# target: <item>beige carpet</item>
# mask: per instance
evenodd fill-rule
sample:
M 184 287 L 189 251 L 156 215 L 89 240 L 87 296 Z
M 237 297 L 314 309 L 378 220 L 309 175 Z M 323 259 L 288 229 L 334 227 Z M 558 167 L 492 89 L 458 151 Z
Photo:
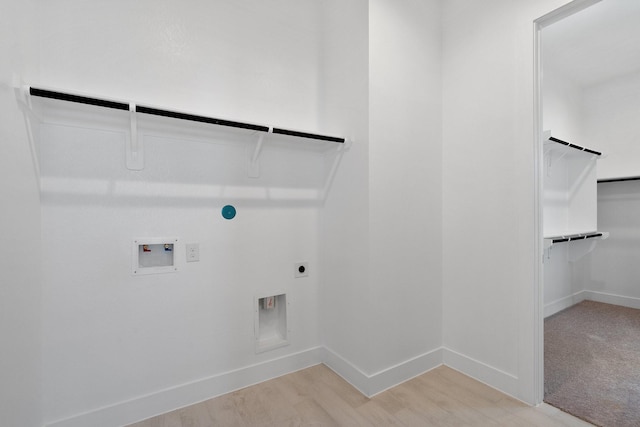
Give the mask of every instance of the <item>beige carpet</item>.
M 545 344 L 545 402 L 562 410 L 599 426 L 612 427 L 640 426 L 640 310 L 589 301 L 584 301 L 576 305 L 547 318 L 544 326 Z

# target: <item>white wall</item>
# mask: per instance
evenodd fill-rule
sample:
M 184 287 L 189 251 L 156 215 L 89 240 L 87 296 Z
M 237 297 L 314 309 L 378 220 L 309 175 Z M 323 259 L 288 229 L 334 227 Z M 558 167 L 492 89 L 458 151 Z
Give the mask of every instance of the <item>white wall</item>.
M 533 88 L 533 21 L 567 2 L 563 1 L 512 2 L 504 0 L 476 2 L 458 0 L 444 2 L 443 86 L 444 100 L 443 135 L 443 212 L 444 270 L 443 293 L 445 362 L 529 402 L 536 402 L 534 310 L 534 279 L 539 259 L 534 252 L 535 233 L 534 185 Z
M 565 76 L 558 70 L 554 69 L 553 58 L 544 55 L 545 32 L 549 30 L 545 28 L 542 32 L 543 72 L 542 92 L 543 112 L 543 129 L 551 131 L 552 136 L 575 144 L 592 148 L 584 139 L 583 98 L 582 88 L 575 83 L 569 76 Z
M 598 162 L 598 179 L 640 176 L 640 148 L 637 143 L 640 133 L 640 124 L 637 119 L 640 112 L 640 77 L 636 72 L 583 88 L 583 108 L 586 145 L 604 152 L 607 156 Z
M 151 393 L 317 347 L 320 343 L 317 323 L 318 215 L 317 200 L 310 198 L 322 184 L 322 157 L 265 149 L 261 162 L 262 178 L 253 184 L 246 176 L 247 150 L 211 140 L 199 143 L 183 139 L 145 138 L 147 167 L 141 172 L 130 172 L 123 167 L 123 141 L 120 134 L 53 125 L 43 127 L 42 166 L 42 200 L 45 301 L 45 401 L 48 420 L 56 420 Z M 287 291 L 289 304 L 290 346 L 258 355 L 254 351 L 254 297 Z M 178 273 L 132 277 L 131 252 L 134 237 L 179 237 L 174 254 L 182 264 Z M 185 242 L 200 243 L 200 262 L 185 264 Z M 296 261 L 309 261 L 310 277 L 295 280 L 292 269 Z M 232 221 L 223 220 L 219 209 L 229 202 L 238 208 L 238 216 Z
M 331 315 L 321 314 L 328 364 L 366 394 L 372 394 L 440 363 L 441 323 L 441 272 L 440 91 L 440 29 L 438 4 L 377 2 L 338 3 L 326 9 L 332 26 L 326 26 L 323 75 L 331 90 L 325 92 L 329 108 L 323 116 L 331 122 L 344 122 L 356 134 L 353 146 L 344 158 L 323 211 L 323 307 L 331 307 Z
M 258 184 L 249 184 L 235 167 L 246 161 L 234 145 L 189 143 L 199 155 L 185 154 L 173 142 L 160 138 L 147 139 L 149 168 L 139 175 L 123 169 L 122 134 L 51 125 L 44 130 L 50 138 L 44 211 L 45 267 L 50 274 L 45 297 L 45 416 L 48 422 L 114 404 L 181 383 L 203 380 L 202 394 L 223 370 L 268 360 L 270 355 L 252 356 L 251 306 L 246 297 L 257 288 L 220 288 L 220 282 L 253 283 L 263 280 L 295 293 L 294 344 L 273 354 L 290 357 L 324 343 L 333 366 L 361 376 L 367 389 L 392 363 L 406 364 L 416 357 L 430 363 L 429 355 L 443 343 L 445 362 L 531 403 L 535 401 L 533 309 L 535 258 L 534 254 L 533 75 L 533 20 L 565 2 L 558 0 L 517 4 L 503 0 L 480 3 L 462 0 L 443 2 L 443 47 L 438 42 L 438 4 L 412 2 L 399 9 L 384 1 L 317 4 L 310 2 L 199 2 L 190 10 L 172 2 L 98 3 L 82 8 L 76 0 L 42 5 L 42 84 L 232 118 L 353 136 L 356 142 L 345 155 L 322 213 L 318 205 L 302 202 L 287 174 L 266 175 Z M 186 240 L 199 239 L 203 261 L 171 276 L 132 278 L 126 272 L 131 233 L 164 234 L 170 228 Z M 303 191 L 320 185 L 331 166 L 331 158 L 286 151 L 285 157 L 301 167 Z M 230 175 L 235 186 L 222 195 L 238 199 L 239 219 L 225 224 L 217 217 L 222 198 L 208 199 Z M 284 278 L 295 256 L 304 256 L 323 267 L 304 287 Z M 255 197 L 276 183 L 298 198 L 287 205 Z M 264 170 L 289 170 L 274 154 L 262 163 Z M 244 302 L 213 312 L 223 289 L 228 300 Z M 153 192 L 154 197 L 126 198 L 113 191 Z M 106 234 L 112 236 L 103 247 L 84 249 Z M 89 161 L 98 155 L 108 161 L 93 169 Z M 244 258 L 257 260 L 255 270 L 245 271 Z M 424 268 L 422 272 L 405 270 L 404 260 Z M 379 121 L 389 114 L 404 126 Z M 188 201 L 174 197 L 188 188 Z M 232 245 L 228 251 L 217 245 L 220 239 Z M 442 89 L 438 58 L 443 54 Z M 219 154 L 234 160 L 221 165 Z M 117 270 L 114 281 L 101 278 Z M 104 388 L 95 390 L 96 380 L 104 380 Z M 400 221 L 392 207 L 401 204 Z M 99 269 L 73 260 L 100 264 Z M 336 34 L 320 34 L 329 26 Z M 277 252 L 275 263 L 265 261 Z
M 322 271 L 321 310 L 322 339 L 327 351 L 327 364 L 365 392 L 367 385 L 366 375 L 362 371 L 367 368 L 371 331 L 369 327 L 370 317 L 369 282 L 370 278 L 369 261 L 369 137 L 369 80 L 368 75 L 369 5 L 367 0 L 345 2 L 335 0 L 328 3 L 323 15 L 323 51 L 322 55 L 323 93 L 326 101 L 321 112 L 322 123 L 328 127 L 337 125 L 346 130 L 345 136 L 353 139 L 352 147 L 344 156 L 325 204 L 321 218 Z
M 436 1 L 406 1 L 400 6 L 394 1 L 370 1 L 369 81 L 370 87 L 369 129 L 370 141 L 369 181 L 370 195 L 370 292 L 372 340 L 369 370 L 373 373 L 418 357 L 427 357 L 428 353 L 440 348 L 442 329 L 442 148 L 441 21 L 440 3 Z
M 598 212 L 599 228 L 610 233 L 610 238 L 599 242 L 592 252 L 572 266 L 573 287 L 584 290 L 584 298 L 609 303 L 640 308 L 640 287 L 638 281 L 639 273 L 637 260 L 640 255 L 638 248 L 638 219 L 640 215 L 640 186 L 637 181 L 602 183 L 598 185 Z
M 34 427 L 41 425 L 41 312 L 40 253 L 40 216 L 38 187 L 23 115 L 19 110 L 13 88 L 22 79 L 27 80 L 37 78 L 38 69 L 37 46 L 37 28 L 33 23 L 35 8 L 34 1 L 19 2 L 4 2 L 0 23 L 0 49 L 3 53 L 0 57 L 0 139 L 2 146 L 0 157 L 0 196 L 2 203 L 0 214 L 0 258 L 1 274 L 0 284 L 0 401 L 0 419 L 3 425 Z
M 635 180 L 630 182 L 598 183 L 598 229 L 610 232 L 610 237 L 597 245 L 594 251 L 573 266 L 573 287 L 585 290 L 585 297 L 605 302 L 640 308 L 640 288 L 637 281 L 637 220 L 639 213 L 640 188 Z M 590 144 L 602 150 L 606 155 L 598 164 L 598 175 L 600 179 L 638 176 L 640 171 L 637 165 L 640 154 L 637 144 L 640 128 L 637 118 L 640 111 L 639 95 L 640 91 L 640 79 L 635 74 L 621 76 L 617 78 L 584 88 L 585 133 Z
M 585 130 L 583 94 L 582 88 L 569 76 L 564 75 L 561 68 L 556 64 L 557 58 L 548 54 L 548 33 L 557 29 L 556 26 L 563 25 L 561 22 L 542 29 L 541 33 L 543 78 L 542 85 L 543 129 L 551 131 L 552 136 L 576 144 L 593 148 L 584 138 Z M 545 157 L 543 182 L 545 188 L 543 201 L 544 207 L 543 223 L 544 235 L 551 236 L 569 234 L 569 230 L 576 229 L 576 224 L 571 221 L 568 206 L 574 194 L 569 191 L 568 177 L 569 161 L 565 159 L 560 160 L 555 157 L 550 167 Z M 583 288 L 573 280 L 571 272 L 574 265 L 570 262 L 569 245 L 555 245 L 550 251 L 545 253 L 544 266 L 544 297 L 545 317 L 576 303 Z M 588 214 L 583 209 L 578 214 Z
M 221 136 L 194 126 L 158 130 L 144 123 L 145 169 L 136 173 L 124 168 L 125 127 L 119 127 L 101 111 L 79 120 L 73 112 L 45 111 L 52 122 L 42 128 L 44 286 L 44 371 L 45 421 L 52 425 L 108 425 L 128 422 L 163 411 L 320 361 L 316 350 L 321 343 L 318 311 L 320 270 L 320 193 L 328 173 L 325 156 L 314 149 L 266 144 L 261 159 L 261 177 L 247 178 L 248 153 L 256 139 Z M 218 117 L 340 135 L 346 130 L 338 122 L 318 128 L 322 104 L 320 16 L 316 2 L 199 2 L 187 8 L 179 2 L 94 3 L 88 8 L 73 0 L 59 4 L 42 4 L 42 85 L 135 101 Z M 183 264 L 179 273 L 133 277 L 131 273 L 131 247 L 134 237 L 175 236 L 181 239 L 175 255 L 184 259 L 184 243 L 200 242 L 200 263 Z M 287 291 L 289 306 L 290 346 L 256 355 L 254 351 L 254 295 Z M 232 222 L 221 219 L 220 208 L 228 202 L 237 206 L 239 215 Z M 294 280 L 293 267 L 296 261 L 309 261 L 310 276 Z
M 314 198 L 329 176 L 336 156 L 264 149 L 261 180 L 246 179 L 246 143 L 202 144 L 204 138 L 214 141 L 218 136 L 166 127 L 172 139 L 145 136 L 145 171 L 132 173 L 123 167 L 124 134 L 117 121 L 88 113 L 81 123 L 72 111 L 49 110 L 46 117 L 54 123 L 43 129 L 43 211 L 46 289 L 45 302 L 45 383 L 47 420 L 60 426 L 88 420 L 75 414 L 94 411 L 92 421 L 105 422 L 104 405 L 127 406 L 144 394 L 207 378 L 273 358 L 311 349 L 320 344 L 318 322 L 322 319 L 322 335 L 330 363 L 366 392 L 373 393 L 440 363 L 441 325 L 441 117 L 439 11 L 437 2 L 401 7 L 378 1 L 370 10 L 366 2 L 332 2 L 319 9 L 314 5 L 282 3 L 287 18 L 280 18 L 283 9 L 267 12 L 258 2 L 226 8 L 218 26 L 192 27 L 209 5 L 195 11 L 167 10 L 151 18 L 167 28 L 129 21 L 132 14 L 116 13 L 104 4 L 92 5 L 105 19 L 60 17 L 61 24 L 45 28 L 43 84 L 210 114 L 239 110 L 244 120 L 302 128 L 346 135 L 355 141 L 340 164 L 327 201 Z M 201 264 L 185 264 L 180 272 L 165 276 L 131 277 L 129 251 L 133 237 L 164 235 L 201 243 Z M 272 354 L 253 355 L 252 295 L 271 289 L 288 291 L 291 298 L 291 345 Z M 318 271 L 302 284 L 291 280 L 292 263 L 307 259 Z M 235 201 L 240 210 L 238 219 L 230 223 L 218 218 L 220 205 Z M 180 46 L 165 46 L 154 30 L 172 31 L 171 44 L 179 34 Z M 165 91 L 176 73 L 190 74 L 172 91 Z M 221 45 L 204 43 L 222 36 L 234 49 L 230 54 Z M 112 32 L 120 16 L 135 30 Z M 397 373 L 375 376 L 390 367 L 405 364 Z M 230 93 L 218 98 L 210 80 Z M 228 21 L 246 23 L 229 35 Z M 266 15 L 279 22 L 278 30 L 259 17 Z M 377 157 L 371 161 L 368 151 L 375 143 Z M 43 17 L 60 13 L 54 8 L 43 11 Z M 195 58 L 199 68 L 182 69 Z M 127 39 L 140 40 L 115 51 Z M 241 80 L 229 70 L 247 73 Z M 101 58 L 85 63 L 97 51 Z M 253 47 L 258 37 L 263 50 Z M 65 240 L 66 251 L 56 249 Z
M 303 129 L 315 130 L 319 95 L 318 64 L 318 3 L 308 0 L 293 2 L 287 0 L 230 2 L 197 0 L 188 4 L 167 0 L 153 3 L 153 8 L 146 2 L 93 2 L 89 5 L 73 0 L 65 0 L 55 4 L 45 3 L 41 5 L 43 20 L 42 83 L 91 93 L 97 90 L 112 97 L 169 106 L 179 110 L 205 112 L 214 117 L 226 117 L 260 123 L 298 126 Z
M 327 74 L 328 79 L 338 77 L 334 67 L 345 72 L 335 86 L 342 101 L 331 114 L 336 117 L 347 106 L 346 115 L 356 123 L 365 123 L 341 167 L 323 213 L 323 255 L 326 260 L 323 284 L 324 307 L 332 307 L 331 316 L 322 315 L 324 343 L 327 349 L 326 363 L 366 394 L 371 395 L 441 363 L 441 155 L 440 12 L 437 2 L 408 2 L 372 1 L 359 7 L 342 5 L 330 11 L 336 15 L 359 16 L 358 20 L 334 32 L 328 27 L 328 37 L 336 47 L 330 51 L 350 56 L 328 56 L 333 70 Z M 362 38 L 345 37 L 346 27 L 350 34 L 362 34 Z

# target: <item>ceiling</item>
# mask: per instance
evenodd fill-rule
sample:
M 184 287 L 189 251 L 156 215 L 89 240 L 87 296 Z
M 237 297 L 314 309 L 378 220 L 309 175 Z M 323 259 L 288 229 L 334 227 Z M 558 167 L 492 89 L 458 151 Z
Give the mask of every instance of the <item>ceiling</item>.
M 590 86 L 627 74 L 640 72 L 640 0 L 603 0 L 544 29 L 542 33 L 543 53 L 543 66 L 572 78 L 575 83 L 581 86 Z

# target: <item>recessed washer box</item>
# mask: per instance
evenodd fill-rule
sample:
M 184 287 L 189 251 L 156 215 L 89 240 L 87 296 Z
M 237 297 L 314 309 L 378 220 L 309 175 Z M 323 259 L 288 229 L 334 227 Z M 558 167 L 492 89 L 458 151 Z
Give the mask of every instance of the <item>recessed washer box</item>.
M 260 353 L 278 348 L 289 344 L 289 339 L 288 318 L 287 309 L 290 303 L 287 297 L 286 293 L 274 292 L 275 293 L 255 297 L 255 347 L 256 353 Z
M 178 239 L 173 237 L 155 237 L 151 238 L 142 238 L 134 239 L 132 247 L 132 275 L 156 274 L 176 272 L 178 270 L 176 253 Z

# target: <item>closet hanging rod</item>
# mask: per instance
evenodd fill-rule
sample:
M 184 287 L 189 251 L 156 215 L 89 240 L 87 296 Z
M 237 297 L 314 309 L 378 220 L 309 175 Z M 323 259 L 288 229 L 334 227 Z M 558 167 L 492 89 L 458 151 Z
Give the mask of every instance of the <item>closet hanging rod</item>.
M 129 111 L 129 104 L 125 103 L 84 96 L 71 94 L 60 92 L 30 87 L 29 92 L 31 96 L 35 96 L 66 101 L 103 107 L 115 109 Z
M 557 237 L 558 238 L 553 238 L 552 242 L 555 243 L 559 243 L 572 241 L 583 240 L 591 238 L 599 237 L 603 236 L 603 233 L 593 233 L 591 234 L 585 234 L 587 235 L 581 234 L 573 235 Z
M 329 136 L 316 134 L 297 131 L 293 131 L 279 128 L 275 128 L 271 131 L 275 134 L 279 134 L 299 137 L 306 138 L 315 139 L 333 142 L 340 143 L 344 143 L 346 139 L 342 138 Z
M 184 113 L 136 105 L 135 111 L 141 113 L 179 119 L 183 120 L 199 122 L 223 126 L 239 128 L 265 132 L 269 132 L 269 127 L 258 125 L 215 118 Z
M 567 142 L 551 136 L 550 135 L 549 140 L 578 150 L 587 152 L 601 157 L 602 153 L 594 150 Z
M 601 179 L 597 181 L 597 183 L 601 183 L 620 182 L 624 182 L 629 181 L 640 180 L 640 177 L 620 177 L 622 178 L 617 178 Z
M 261 132 L 270 133 L 270 128 L 266 126 L 234 121 L 168 110 L 135 105 L 133 111 L 140 113 L 198 122 L 222 126 L 245 129 Z M 30 95 L 35 96 L 66 101 L 103 107 L 126 111 L 130 111 L 130 104 L 122 102 L 108 100 L 92 97 L 77 95 L 56 91 L 29 87 L 29 91 Z M 338 143 L 345 143 L 345 138 L 335 137 L 326 135 L 310 133 L 279 128 L 272 128 L 271 133 Z

